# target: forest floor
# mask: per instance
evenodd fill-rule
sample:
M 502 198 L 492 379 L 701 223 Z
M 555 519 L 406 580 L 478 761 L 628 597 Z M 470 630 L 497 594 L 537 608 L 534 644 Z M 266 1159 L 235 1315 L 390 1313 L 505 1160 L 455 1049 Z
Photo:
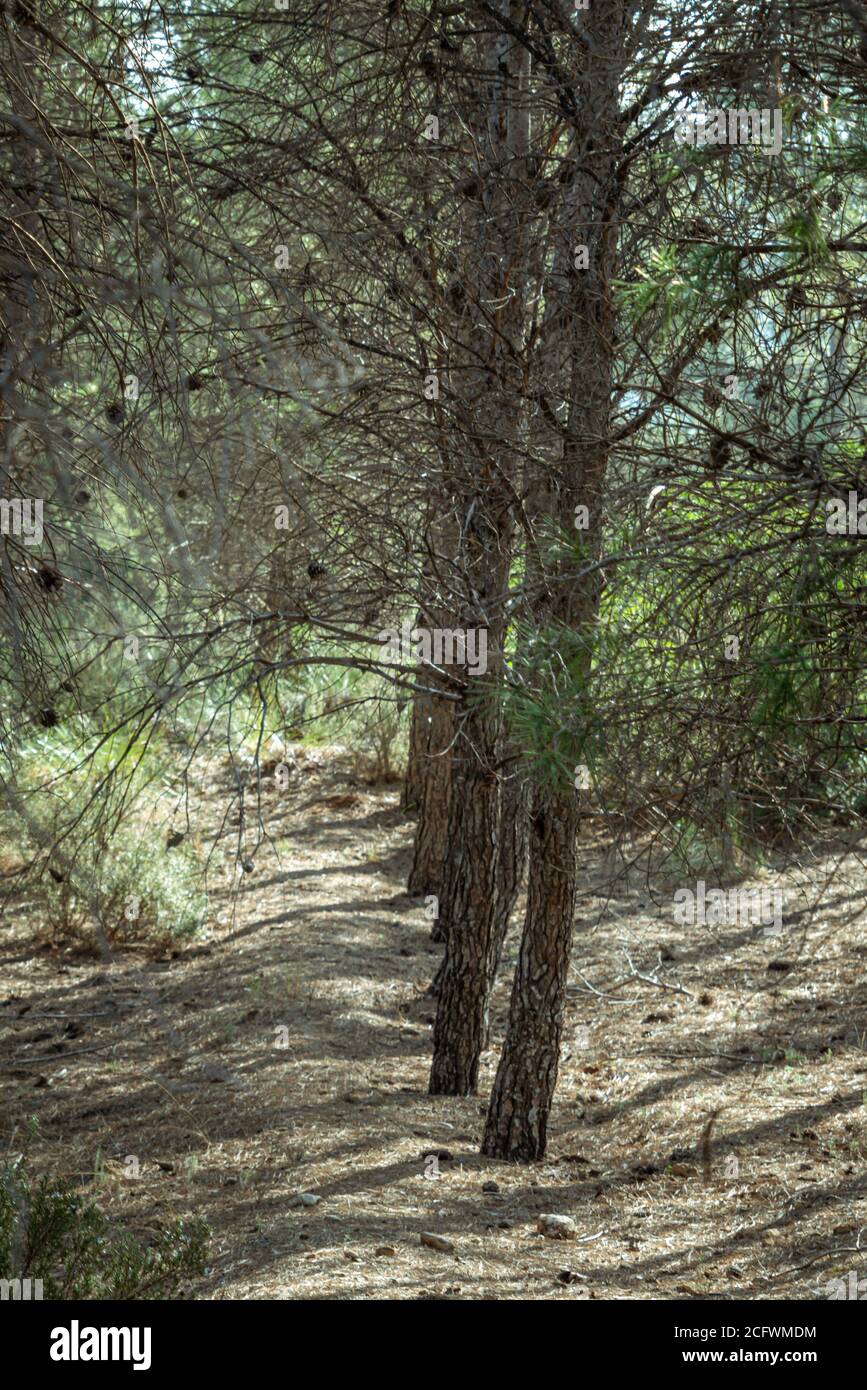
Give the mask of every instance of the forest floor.
M 800 869 L 787 872 L 783 933 L 770 939 L 753 925 L 675 926 L 670 884 L 646 883 L 636 867 L 611 886 L 611 861 L 600 826 L 581 835 L 578 921 L 559 1083 L 546 1161 L 526 1167 L 483 1160 L 477 1149 L 506 1013 L 523 903 L 513 917 L 477 1099 L 442 1099 L 426 1095 L 434 1005 L 425 992 L 439 959 L 421 901 L 404 895 L 413 827 L 393 786 L 366 787 L 339 752 L 298 750 L 298 774 L 287 793 L 263 786 L 264 813 L 275 842 L 262 844 L 252 873 L 233 889 L 236 825 L 223 823 L 230 772 L 216 760 L 202 772 L 191 813 L 197 826 L 222 826 L 198 842 L 225 862 L 212 876 L 213 919 L 202 938 L 172 954 L 122 950 L 108 963 L 65 947 L 33 947 L 25 912 L 6 907 L 0 926 L 0 1057 L 4 1145 L 17 1152 L 33 1115 L 32 1167 L 70 1176 L 110 1214 L 146 1236 L 180 1215 L 204 1215 L 213 1231 L 209 1272 L 191 1292 L 208 1299 L 551 1299 L 825 1299 L 832 1279 L 867 1276 L 867 1171 L 867 930 L 862 923 L 865 875 L 858 844 L 799 846 Z M 542 1212 L 574 1217 L 579 1239 L 559 1242 L 536 1233 Z M 455 1247 L 443 1252 L 419 1243 L 431 1231 Z M 708 1157 L 701 1137 L 715 1112 Z

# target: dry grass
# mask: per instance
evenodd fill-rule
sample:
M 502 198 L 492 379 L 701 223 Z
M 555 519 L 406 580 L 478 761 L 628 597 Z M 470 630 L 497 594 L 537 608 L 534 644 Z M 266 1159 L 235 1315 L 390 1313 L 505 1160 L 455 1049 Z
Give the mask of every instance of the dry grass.
M 145 1231 L 184 1213 L 204 1215 L 214 1228 L 212 1268 L 196 1293 L 204 1298 L 816 1298 L 833 1276 L 867 1268 L 859 1249 L 867 1218 L 864 1169 L 867 1060 L 863 868 L 856 848 L 814 847 L 809 873 L 791 873 L 784 936 L 768 941 L 756 927 L 673 927 L 670 885 L 656 884 L 659 908 L 624 880 L 611 890 L 602 840 L 581 842 L 582 897 L 558 1095 L 546 1163 L 523 1168 L 483 1161 L 476 1151 L 504 1018 L 520 915 L 516 915 L 495 1003 L 493 1048 L 484 1056 L 480 1099 L 431 1099 L 426 1094 L 433 1006 L 423 995 L 438 959 L 420 903 L 403 896 L 411 832 L 394 790 L 359 787 L 335 756 L 300 756 L 300 776 L 290 794 L 267 790 L 266 818 L 276 835 L 233 900 L 230 861 L 214 892 L 215 917 L 205 940 L 170 959 L 123 952 L 108 965 L 67 952 L 33 951 L 25 924 L 7 907 L 2 929 L 3 1127 L 14 1148 L 30 1115 L 40 1121 L 31 1161 L 92 1187 L 104 1208 Z M 202 774 L 198 828 L 218 824 L 228 784 L 224 768 Z M 579 1242 L 545 1240 L 534 1229 L 541 1212 L 570 1214 L 578 1225 Z M 453 1255 L 421 1246 L 420 1232 L 433 1231 L 455 1243 Z M 701 1137 L 714 1111 L 709 1177 L 702 1169 Z M 423 1156 L 430 1148 L 449 1152 L 429 1178 Z M 291 1204 L 300 1191 L 320 1196 L 313 1208 Z M 660 982 L 628 978 L 625 951 L 638 972 Z

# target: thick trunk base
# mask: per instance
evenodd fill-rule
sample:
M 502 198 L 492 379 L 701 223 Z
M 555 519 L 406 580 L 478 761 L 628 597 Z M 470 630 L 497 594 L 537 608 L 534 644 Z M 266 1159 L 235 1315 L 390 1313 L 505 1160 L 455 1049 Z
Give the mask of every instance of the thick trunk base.
M 527 910 L 521 947 L 512 992 L 509 1022 L 491 1098 L 481 1152 L 487 1156 L 525 1162 L 543 1159 L 547 1141 L 547 1125 L 557 1079 L 568 969 L 573 936 L 576 842 L 579 815 L 576 796 L 536 793 L 530 823 L 530 865 Z
M 477 1090 L 479 1061 L 488 1033 L 488 1006 L 491 991 L 498 919 L 498 871 L 499 788 L 495 777 L 477 764 L 473 751 L 465 748 L 461 756 L 471 765 L 454 766 L 450 852 L 445 869 L 441 901 L 441 924 L 446 934 L 446 956 L 438 976 L 439 989 L 429 1094 L 472 1095 Z

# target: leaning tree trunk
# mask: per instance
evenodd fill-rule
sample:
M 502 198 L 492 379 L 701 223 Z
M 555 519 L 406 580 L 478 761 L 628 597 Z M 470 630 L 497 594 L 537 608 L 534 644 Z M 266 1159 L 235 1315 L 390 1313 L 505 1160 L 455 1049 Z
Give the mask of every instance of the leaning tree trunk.
M 611 294 L 615 255 L 619 147 L 618 92 L 624 40 L 624 0 L 595 0 L 584 21 L 589 45 L 582 50 L 575 82 L 576 102 L 569 162 L 572 178 L 560 207 L 559 243 L 546 294 L 548 313 L 545 329 L 552 345 L 553 367 L 568 409 L 561 456 L 537 492 L 542 512 L 553 517 L 563 530 L 572 530 L 577 504 L 588 505 L 591 524 L 579 565 L 566 554 L 546 565 L 535 592 L 533 617 L 540 632 L 557 625 L 575 632 L 580 655 L 575 666 L 584 683 L 590 676 L 592 641 L 600 599 L 601 497 L 608 462 L 615 328 Z M 533 794 L 529 828 L 528 903 L 506 1035 L 490 1102 L 482 1148 L 486 1155 L 526 1161 L 541 1158 L 545 1154 L 548 1119 L 556 1086 L 569 962 L 574 931 L 576 843 L 580 814 L 577 792 L 563 774 L 539 780 Z M 588 247 L 587 263 L 567 260 L 576 245 Z

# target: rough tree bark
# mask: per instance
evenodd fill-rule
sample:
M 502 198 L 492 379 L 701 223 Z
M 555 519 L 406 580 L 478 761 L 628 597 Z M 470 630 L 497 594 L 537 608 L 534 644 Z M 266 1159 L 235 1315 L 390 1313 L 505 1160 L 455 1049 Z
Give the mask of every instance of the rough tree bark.
M 418 810 L 412 864 L 408 880 L 408 893 L 440 896 L 442 871 L 448 841 L 452 750 L 455 731 L 455 708 L 453 700 L 446 698 L 450 683 L 446 672 L 420 667 L 416 674 L 421 689 L 414 700 L 407 797 L 413 796 Z M 457 542 L 451 518 L 440 518 L 428 528 L 424 586 L 426 612 L 419 611 L 416 626 L 448 626 L 447 578 L 442 565 L 455 554 Z M 445 940 L 438 916 L 434 921 L 431 937 L 436 941 Z
M 412 786 L 405 795 L 414 797 L 418 816 L 412 863 L 408 880 L 408 893 L 422 895 L 439 894 L 448 833 L 451 778 L 451 747 L 454 730 L 453 707 L 449 701 L 426 694 L 416 696 L 413 709 L 413 727 L 411 739 L 410 766 L 412 770 Z M 432 940 L 443 940 L 437 921 L 432 932 Z
M 527 83 L 529 68 L 528 52 L 510 33 L 524 9 L 512 0 L 482 7 L 486 31 L 479 39 L 478 81 L 465 115 L 479 166 L 462 280 L 467 302 L 462 324 L 462 360 L 451 363 L 450 378 L 466 452 L 456 465 L 454 497 L 459 536 L 456 573 L 461 582 L 456 627 L 478 627 L 487 635 L 487 678 L 467 676 L 456 712 L 448 851 L 444 866 L 439 919 L 446 938 L 446 954 L 440 974 L 429 1093 L 465 1095 L 476 1091 L 480 1056 L 488 1035 L 488 1007 L 498 953 L 505 897 L 502 884 L 500 767 L 503 719 L 497 689 L 503 669 L 514 511 L 513 481 L 523 408 L 519 363 L 525 313 L 525 281 L 512 281 L 514 266 L 521 267 L 525 214 L 520 194 L 528 147 Z
M 550 334 L 567 415 L 560 460 L 548 473 L 538 493 L 543 509 L 568 533 L 574 526 L 575 507 L 580 503 L 590 508 L 590 527 L 579 566 L 568 556 L 555 561 L 535 590 L 534 618 L 540 630 L 557 623 L 574 630 L 582 643 L 578 675 L 589 676 L 592 634 L 601 594 L 596 560 L 601 548 L 600 499 L 608 461 L 615 329 L 611 297 L 618 209 L 620 137 L 618 94 L 625 35 L 625 0 L 595 0 L 584 21 L 588 45 L 580 51 L 575 78 L 576 100 L 570 151 L 572 180 L 562 199 L 558 248 L 546 294 L 549 311 L 546 332 Z M 527 911 L 512 993 L 508 1026 L 489 1107 L 482 1150 L 486 1155 L 528 1161 L 545 1155 L 548 1120 L 557 1078 L 568 968 L 574 931 L 576 844 L 581 809 L 573 786 L 552 782 L 535 785 L 529 822 L 529 866 Z M 588 266 L 581 270 L 571 258 L 574 247 L 588 247 Z
M 492 960 L 486 968 L 485 977 L 491 987 L 496 978 L 512 912 L 522 884 L 526 865 L 527 837 L 526 802 L 527 783 L 517 773 L 501 783 L 499 815 L 499 829 L 496 872 L 498 888 L 494 928 L 491 938 Z M 439 997 L 447 958 L 445 954 L 439 969 L 428 991 L 429 996 Z M 432 940 L 443 939 L 432 932 Z

